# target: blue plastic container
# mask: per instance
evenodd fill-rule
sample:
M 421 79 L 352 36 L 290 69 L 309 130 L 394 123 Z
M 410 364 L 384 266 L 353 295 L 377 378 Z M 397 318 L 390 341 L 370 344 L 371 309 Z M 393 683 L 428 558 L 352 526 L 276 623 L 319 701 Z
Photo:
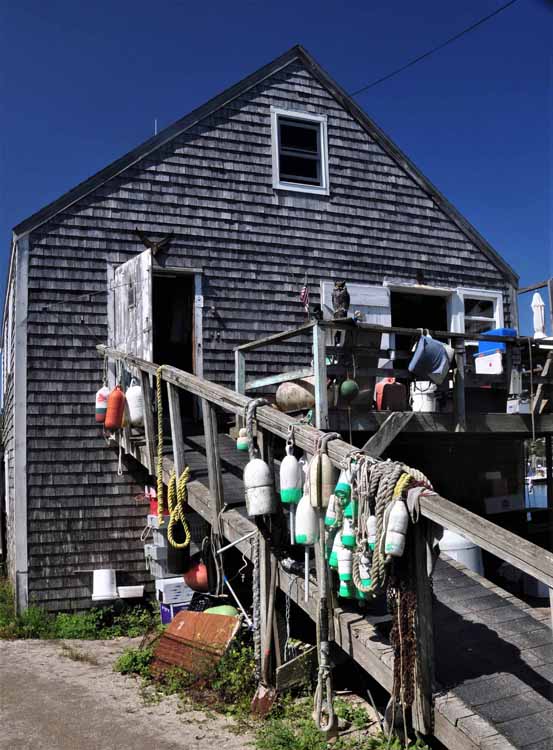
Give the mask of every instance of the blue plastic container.
M 478 354 L 490 353 L 494 351 L 505 351 L 508 346 L 504 343 L 493 341 L 488 342 L 482 341 L 478 341 Z M 512 328 L 498 328 L 482 333 L 483 336 L 489 335 L 492 336 L 517 336 L 517 330 Z

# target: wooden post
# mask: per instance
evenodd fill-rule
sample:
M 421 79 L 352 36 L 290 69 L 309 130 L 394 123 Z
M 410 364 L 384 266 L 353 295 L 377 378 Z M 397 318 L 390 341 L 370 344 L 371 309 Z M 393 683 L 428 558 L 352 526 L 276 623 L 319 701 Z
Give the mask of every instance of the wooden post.
M 322 430 L 329 430 L 328 405 L 327 382 L 325 331 L 318 325 L 313 326 L 313 362 L 315 397 L 315 427 Z
M 456 432 L 466 432 L 465 382 L 465 365 L 466 361 L 464 340 L 455 344 L 455 356 L 456 370 L 454 384 L 454 406 L 455 428 Z
M 224 504 L 223 483 L 222 479 L 219 452 L 217 424 L 216 414 L 213 405 L 206 399 L 202 398 L 201 400 L 205 438 L 206 454 L 210 493 L 212 504 L 212 524 L 218 532 L 219 528 L 219 516 Z
M 181 411 L 180 407 L 179 390 L 173 385 L 167 382 L 167 388 L 169 407 L 171 432 L 173 452 L 174 466 L 177 477 L 180 477 L 185 468 L 184 449 Z
M 237 349 L 235 352 L 235 391 L 240 394 L 245 394 L 246 389 L 245 354 L 243 351 Z M 237 416 L 235 424 L 237 430 L 244 426 L 244 420 L 241 416 Z
M 156 439 L 152 406 L 152 388 L 150 382 L 150 377 L 148 373 L 143 370 L 140 371 L 141 381 L 141 385 L 144 407 L 144 426 L 146 446 L 146 450 L 147 468 L 150 475 L 155 475 L 156 469 L 156 464 L 155 455 L 156 457 L 155 445 Z
M 546 463 L 547 485 L 547 502 L 548 514 L 547 512 L 548 526 L 549 550 L 553 552 L 553 454 L 552 456 L 553 442 L 550 434 L 545 436 L 545 455 Z M 553 630 L 553 589 L 549 588 L 549 593 L 551 612 L 551 622 Z
M 433 629 L 432 594 L 428 574 L 427 561 L 430 551 L 426 535 L 427 521 L 421 517 L 418 522 L 412 526 L 413 531 L 416 583 L 417 605 L 417 682 L 413 712 L 413 724 L 416 730 L 427 735 L 432 733 L 433 725 L 434 650 Z

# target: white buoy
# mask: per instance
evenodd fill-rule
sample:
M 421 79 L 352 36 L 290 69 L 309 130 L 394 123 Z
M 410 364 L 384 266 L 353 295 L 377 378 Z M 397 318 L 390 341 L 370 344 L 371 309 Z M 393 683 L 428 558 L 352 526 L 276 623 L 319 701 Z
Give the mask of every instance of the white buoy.
M 290 535 L 291 543 L 294 543 L 295 532 L 294 528 L 295 524 L 295 509 L 302 496 L 303 474 L 300 464 L 293 454 L 293 449 L 291 444 L 287 444 L 286 449 L 286 455 L 283 459 L 280 468 L 280 494 L 281 502 L 289 506 L 290 518 Z
M 247 451 L 249 446 L 246 428 L 240 428 L 236 444 L 237 450 L 242 451 Z
M 132 427 L 139 427 L 144 425 L 144 404 L 142 391 L 141 387 L 134 378 L 133 378 L 129 387 L 126 392 L 126 398 L 128 410 L 128 416 L 129 422 Z
M 374 550 L 376 545 L 376 516 L 370 514 L 367 519 L 367 531 L 368 543 L 370 550 Z
M 405 546 L 407 529 L 409 521 L 409 515 L 405 503 L 400 499 L 396 499 L 391 504 L 387 510 L 384 520 L 384 524 L 386 529 L 384 549 L 385 554 L 395 557 L 402 557 Z
M 244 470 L 243 481 L 244 481 L 247 512 L 249 516 L 255 516 L 275 513 L 277 509 L 276 497 L 274 489 L 272 474 L 267 463 L 259 458 L 254 458 L 249 461 Z
M 342 528 L 341 539 L 343 546 L 349 548 L 353 548 L 356 543 L 356 535 L 353 518 L 344 515 Z
M 338 550 L 338 572 L 340 581 L 352 581 L 352 551 L 344 546 Z
M 333 528 L 339 525 L 341 520 L 341 508 L 339 503 L 335 495 L 331 495 L 329 499 L 329 503 L 326 510 L 325 519 L 325 526 L 328 528 Z
M 304 494 L 301 499 L 297 507 L 295 522 L 295 540 L 296 544 L 304 545 L 305 549 L 304 596 L 304 601 L 308 603 L 309 593 L 309 547 L 313 545 L 318 541 L 319 535 L 318 517 L 316 511 L 311 505 L 309 495 Z

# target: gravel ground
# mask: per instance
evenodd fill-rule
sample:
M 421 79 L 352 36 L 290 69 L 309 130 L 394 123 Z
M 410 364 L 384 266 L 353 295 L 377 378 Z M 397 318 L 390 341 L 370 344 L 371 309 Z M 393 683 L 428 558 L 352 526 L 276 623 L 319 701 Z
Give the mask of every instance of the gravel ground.
M 251 736 L 233 734 L 231 721 L 182 706 L 175 696 L 164 698 L 159 704 L 146 705 L 140 694 L 138 680 L 113 672 L 113 664 L 120 653 L 129 645 L 137 645 L 139 641 L 125 638 L 108 641 L 0 641 L 0 750 L 142 750 L 208 750 L 217 747 L 233 750 L 251 747 Z

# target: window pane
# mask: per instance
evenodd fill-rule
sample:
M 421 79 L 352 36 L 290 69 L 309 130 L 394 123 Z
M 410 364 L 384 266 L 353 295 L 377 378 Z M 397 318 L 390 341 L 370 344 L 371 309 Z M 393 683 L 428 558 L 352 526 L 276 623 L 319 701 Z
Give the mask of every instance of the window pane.
M 306 183 L 320 185 L 319 164 L 319 160 L 281 154 L 280 157 L 280 179 L 285 182 Z
M 464 303 L 465 316 L 471 316 L 484 317 L 494 319 L 494 303 L 490 300 L 482 300 L 471 298 L 465 298 Z
M 284 149 L 292 149 L 307 152 L 313 154 L 318 154 L 318 142 L 319 126 L 312 126 L 281 119 L 279 122 L 280 126 L 280 147 Z
M 486 321 L 470 319 L 471 318 L 465 318 L 465 332 L 472 334 L 480 334 L 484 332 L 492 330 L 495 326 L 495 322 L 493 321 L 488 322 Z

